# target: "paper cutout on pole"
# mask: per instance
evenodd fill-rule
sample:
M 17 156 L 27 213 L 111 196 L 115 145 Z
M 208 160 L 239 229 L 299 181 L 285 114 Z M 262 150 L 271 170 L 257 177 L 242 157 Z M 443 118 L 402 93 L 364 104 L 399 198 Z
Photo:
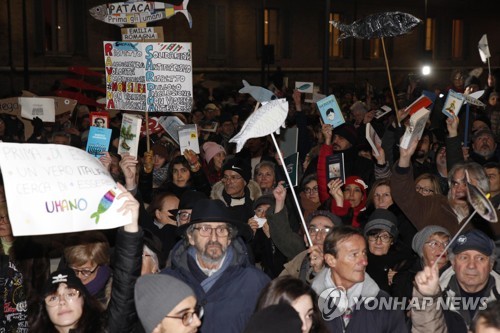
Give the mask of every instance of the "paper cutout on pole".
M 463 95 L 464 101 L 469 104 L 485 108 L 486 106 L 487 105 L 478 99 L 484 95 L 484 90 L 481 90 L 467 95 Z
M 491 202 L 488 198 L 482 191 L 479 187 L 475 186 L 470 183 L 470 178 L 468 172 L 466 171 L 467 197 L 469 202 L 476 211 L 486 220 L 492 223 L 498 222 L 498 217 L 495 209 Z
M 122 27 L 125 25 L 135 25 L 152 22 L 164 19 L 168 19 L 178 13 L 182 13 L 187 18 L 190 28 L 192 28 L 192 18 L 187 8 L 189 0 L 184 0 L 181 5 L 175 5 L 167 3 L 159 2 L 140 1 L 111 3 L 112 4 L 105 4 L 94 7 L 89 10 L 91 16 L 106 23 L 113 24 Z
M 71 146 L 52 144 L 32 144 L 0 143 L 0 165 L 4 182 L 9 213 L 14 236 L 53 234 L 88 230 L 113 228 L 130 223 L 131 216 L 124 216 L 116 211 L 122 206 L 123 201 L 115 199 L 109 207 L 106 203 L 101 204 L 104 197 L 112 190 L 117 196 L 120 192 L 112 178 L 100 161 L 85 151 Z
M 285 98 L 271 101 L 265 104 L 252 113 L 247 119 L 239 133 L 229 141 L 237 144 L 237 152 L 240 152 L 248 139 L 253 138 L 262 137 L 270 134 L 276 131 L 279 135 L 280 126 L 285 128 L 285 122 L 288 112 L 289 105 Z
M 368 39 L 388 37 L 393 37 L 409 33 L 415 27 L 423 21 L 410 14 L 401 12 L 384 12 L 382 13 L 374 14 L 370 15 L 363 19 L 358 20 L 350 24 L 344 24 L 337 21 L 330 21 L 331 24 L 342 32 L 340 35 L 339 40 L 351 37 L 362 39 Z
M 484 34 L 481 38 L 478 44 L 478 47 L 480 56 L 483 63 L 486 63 L 487 61 L 491 56 L 490 52 L 487 38 L 487 34 Z
M 244 87 L 239 90 L 239 93 L 244 94 L 250 94 L 254 99 L 260 103 L 270 101 L 276 99 L 276 97 L 274 93 L 267 89 L 263 88 L 259 86 L 253 86 L 249 84 L 246 80 L 242 80 Z

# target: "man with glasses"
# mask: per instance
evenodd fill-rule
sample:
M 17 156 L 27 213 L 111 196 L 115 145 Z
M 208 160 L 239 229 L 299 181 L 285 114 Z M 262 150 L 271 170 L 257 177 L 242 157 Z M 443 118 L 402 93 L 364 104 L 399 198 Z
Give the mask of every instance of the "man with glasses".
M 146 332 L 165 333 L 173 332 L 180 333 L 191 333 L 196 332 L 201 325 L 201 321 L 203 316 L 203 307 L 199 304 L 193 291 L 187 284 L 173 277 L 163 274 L 152 274 L 140 277 L 137 281 L 135 287 L 135 302 L 138 315 L 141 322 Z
M 260 290 L 269 282 L 269 278 L 262 272 L 250 264 L 245 243 L 239 237 L 247 241 L 251 239 L 252 232 L 249 226 L 237 219 L 227 207 L 220 200 L 201 199 L 193 207 L 190 223 L 179 226 L 179 233 L 185 237 L 185 241 L 180 241 L 171 252 L 172 267 L 161 272 L 176 277 L 190 286 L 194 291 L 199 304 L 203 305 L 205 318 L 200 329 L 203 333 L 212 332 L 242 332 L 250 316 L 253 312 Z
M 240 157 L 236 157 L 227 161 L 223 166 L 222 170 L 223 176 L 222 180 L 213 186 L 211 194 L 211 198 L 223 201 L 242 221 L 246 221 L 254 215 L 253 206 L 253 202 L 262 194 L 259 185 L 253 180 L 251 180 L 251 166 L 249 161 Z
M 203 192 L 193 191 L 189 190 L 184 192 L 180 199 L 179 206 L 178 204 L 178 209 L 168 210 L 174 216 L 178 226 L 186 224 L 190 222 L 193 207 L 199 200 L 208 198 Z

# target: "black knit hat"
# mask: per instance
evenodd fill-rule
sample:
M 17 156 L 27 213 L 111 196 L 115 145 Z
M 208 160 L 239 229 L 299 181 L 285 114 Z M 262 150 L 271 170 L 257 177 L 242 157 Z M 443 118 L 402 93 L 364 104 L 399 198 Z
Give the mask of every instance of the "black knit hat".
M 223 174 L 226 170 L 230 170 L 238 173 L 246 181 L 247 185 L 251 178 L 251 166 L 249 162 L 245 159 L 238 157 L 234 157 L 234 158 L 227 161 L 226 162 L 223 166 L 222 170 Z
M 341 136 L 349 142 L 354 146 L 356 145 L 357 141 L 357 134 L 355 129 L 352 125 L 346 124 L 344 124 L 335 128 L 334 127 L 333 134 L 336 135 Z

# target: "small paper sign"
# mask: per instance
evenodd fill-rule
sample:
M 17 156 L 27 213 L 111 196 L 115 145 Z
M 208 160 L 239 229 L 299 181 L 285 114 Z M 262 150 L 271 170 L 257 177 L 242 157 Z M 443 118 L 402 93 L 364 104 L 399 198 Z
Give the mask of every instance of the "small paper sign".
M 83 150 L 71 146 L 52 144 L 32 144 L 0 143 L 0 166 L 3 176 L 10 220 L 12 225 L 13 235 L 18 236 L 64 233 L 100 229 L 109 229 L 131 223 L 131 214 L 124 216 L 116 211 L 121 207 L 122 202 L 117 200 L 120 191 L 116 188 L 116 184 L 101 162 Z
M 55 122 L 55 108 L 54 99 L 50 98 L 30 97 L 19 97 L 19 103 L 21 106 L 21 117 L 29 119 L 33 119 L 36 117 L 40 118 L 44 122 Z
M 178 132 L 179 136 L 179 142 L 181 154 L 184 155 L 184 150 L 193 150 L 196 154 L 200 154 L 199 142 L 198 141 L 197 128 L 195 124 L 190 124 L 186 125 L 180 127 Z
M 313 93 L 314 85 L 314 83 L 312 82 L 303 82 L 297 81 L 295 84 L 295 89 L 296 89 L 302 93 Z

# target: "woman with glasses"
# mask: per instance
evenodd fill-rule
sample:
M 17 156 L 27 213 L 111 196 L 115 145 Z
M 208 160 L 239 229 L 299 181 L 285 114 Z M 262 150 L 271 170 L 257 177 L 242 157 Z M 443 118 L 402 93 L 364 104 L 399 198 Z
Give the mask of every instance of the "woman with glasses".
M 63 253 L 63 259 L 58 268 L 68 268 L 74 271 L 75 275 L 80 279 L 87 289 L 89 293 L 97 299 L 106 307 L 109 301 L 111 295 L 112 275 L 112 271 L 109 265 L 110 261 L 110 246 L 107 238 L 101 231 L 88 231 L 75 234 L 67 238 L 65 247 Z
M 418 176 L 415 180 L 415 190 L 423 196 L 429 196 L 437 194 L 442 194 L 441 189 L 438 178 L 434 175 L 429 173 L 425 173 Z
M 392 287 L 392 295 L 400 298 L 405 297 L 409 300 L 412 296 L 414 284 L 415 276 L 419 271 L 422 271 L 425 266 L 432 266 L 436 260 L 441 275 L 450 265 L 447 253 L 440 257 L 450 239 L 450 232 L 446 229 L 440 226 L 434 225 L 429 225 L 418 232 L 414 237 L 412 243 L 412 249 L 419 257 L 408 270 L 399 273 L 394 277 Z
M 188 285 L 178 279 L 168 275 L 162 274 L 157 275 L 149 275 L 140 277 L 135 286 L 135 303 L 138 315 L 142 325 L 146 333 L 193 333 L 197 331 L 201 324 L 201 320 L 203 316 L 203 307 L 197 303 L 196 295 Z
M 321 203 L 319 198 L 318 189 L 317 174 L 311 174 L 304 177 L 301 183 L 300 202 L 303 214 L 307 216 L 311 213 L 316 210 L 320 207 Z
M 114 254 L 114 266 L 120 269 L 114 270 L 113 287 L 108 308 L 104 311 L 104 306 L 90 293 L 88 288 L 76 274 L 87 274 L 86 268 L 71 269 L 66 268 L 55 271 L 48 278 L 43 289 L 37 309 L 30 313 L 30 332 L 49 332 L 68 333 L 93 332 L 97 333 L 106 332 L 130 332 L 134 325 L 135 309 L 133 300 L 134 296 L 134 285 L 141 269 L 141 260 L 143 231 L 138 227 L 139 204 L 129 192 L 122 186 L 118 184 L 122 193 L 117 196 L 117 200 L 123 199 L 123 205 L 118 211 L 127 216 L 132 217 L 132 222 L 118 229 Z
M 398 243 L 398 238 L 399 232 L 396 225 L 397 221 L 396 216 L 386 209 L 375 209 L 369 218 L 368 222 L 364 228 L 363 232 L 368 244 L 368 263 L 366 270 L 370 277 L 377 282 L 378 286 L 390 294 L 394 276 L 407 269 L 412 265 L 414 258 L 411 253 L 411 250 Z

